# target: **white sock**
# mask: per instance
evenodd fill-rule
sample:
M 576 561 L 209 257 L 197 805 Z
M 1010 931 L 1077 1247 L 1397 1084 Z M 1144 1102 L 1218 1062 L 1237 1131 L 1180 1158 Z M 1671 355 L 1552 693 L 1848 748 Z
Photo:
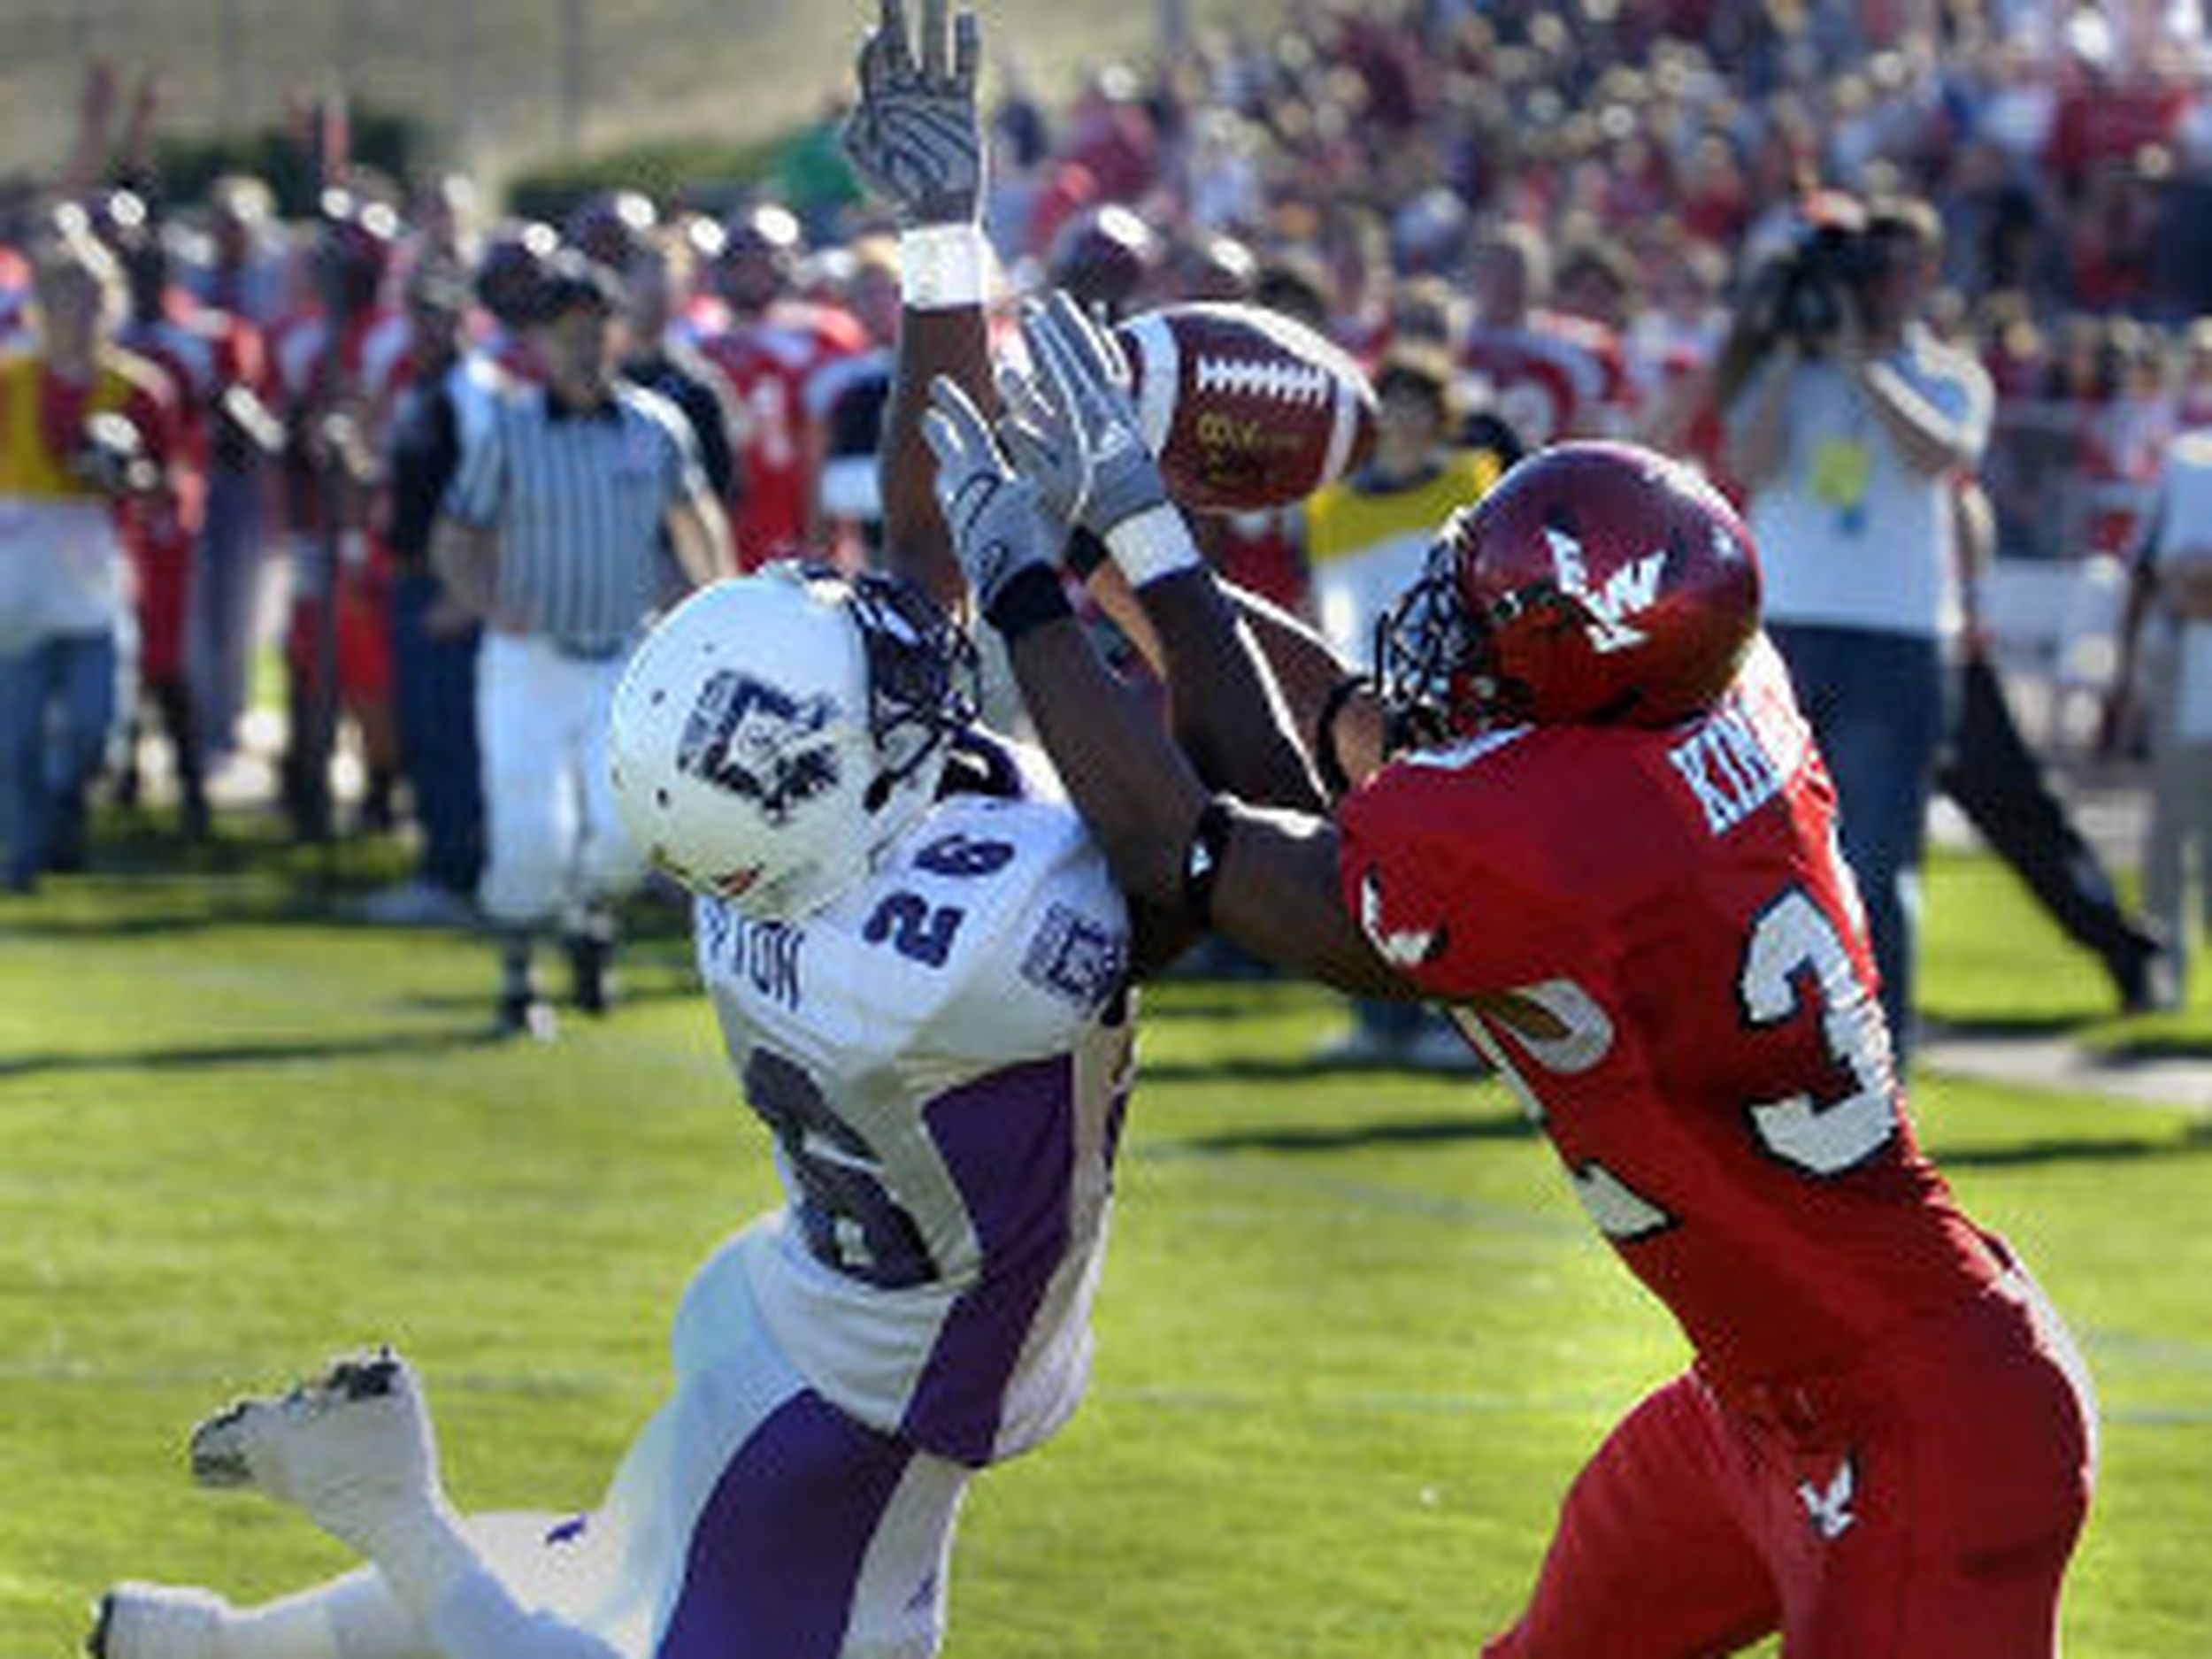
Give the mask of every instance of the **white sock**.
M 221 1608 L 212 1644 L 215 1659 L 623 1659 L 612 1644 L 551 1614 L 526 1609 L 488 1564 L 476 1541 L 456 1518 L 442 1513 L 410 1526 L 384 1528 L 377 1538 L 378 1563 L 311 1588 L 250 1609 Z
M 526 1608 L 488 1565 L 481 1548 L 457 1517 L 440 1504 L 430 1512 L 379 1528 L 373 1540 L 374 1562 L 399 1606 L 418 1618 L 442 1659 L 623 1659 L 619 1650 L 599 1637 L 551 1615 Z
M 622 1659 L 619 1650 L 601 1638 L 550 1615 L 525 1609 L 495 1575 L 480 1566 L 450 1580 L 426 1620 L 446 1659 Z
M 422 1626 L 403 1609 L 379 1573 L 365 1567 L 315 1587 L 254 1608 L 231 1610 L 225 1618 L 217 1642 L 219 1659 L 439 1659 L 434 1643 Z

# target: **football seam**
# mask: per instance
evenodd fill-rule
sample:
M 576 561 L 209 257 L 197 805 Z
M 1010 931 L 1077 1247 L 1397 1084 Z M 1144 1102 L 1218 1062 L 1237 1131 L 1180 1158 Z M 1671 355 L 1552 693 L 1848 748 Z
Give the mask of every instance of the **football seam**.
M 1330 376 L 1323 370 L 1307 365 L 1201 356 L 1194 365 L 1194 384 L 1200 392 L 1251 397 L 1260 401 L 1299 404 L 1319 404 L 1328 401 L 1332 388 Z

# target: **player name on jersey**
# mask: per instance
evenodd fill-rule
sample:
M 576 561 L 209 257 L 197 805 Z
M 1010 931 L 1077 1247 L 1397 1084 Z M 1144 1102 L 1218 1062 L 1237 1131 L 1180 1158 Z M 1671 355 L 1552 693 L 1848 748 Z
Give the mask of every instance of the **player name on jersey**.
M 801 965 L 805 938 L 805 930 L 787 922 L 749 918 L 726 904 L 698 905 L 696 912 L 703 955 L 730 977 L 748 982 L 757 994 L 795 1011 L 803 1005 L 803 991 Z
M 1801 758 L 1803 737 L 1792 722 L 1762 718 L 1762 705 L 1747 698 L 1724 704 L 1687 738 L 1669 751 L 1669 760 L 1691 789 L 1714 836 L 1724 834 L 1778 794 Z

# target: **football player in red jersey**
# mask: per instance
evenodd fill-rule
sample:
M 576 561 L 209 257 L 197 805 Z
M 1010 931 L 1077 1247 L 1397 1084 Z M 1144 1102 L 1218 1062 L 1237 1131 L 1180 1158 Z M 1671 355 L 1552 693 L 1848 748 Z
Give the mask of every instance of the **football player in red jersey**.
M 1836 848 L 1832 790 L 1775 656 L 1759 636 L 1757 565 L 1740 520 L 1687 468 L 1624 444 L 1565 444 L 1521 465 L 1482 503 L 1446 521 L 1427 568 L 1380 628 L 1376 676 L 1329 687 L 1325 657 L 1227 597 L 1195 552 L 1136 434 L 1109 338 L 1059 298 L 1025 324 L 1040 372 L 995 431 L 944 381 L 930 434 L 956 549 L 1010 656 L 1038 728 L 1128 890 L 1187 911 L 1277 964 L 1351 991 L 1443 1002 L 1549 1135 L 1583 1208 L 1690 1339 L 1694 1361 L 1623 1420 L 1572 1486 L 1529 1607 L 1487 1655 L 1660 1658 L 1724 1653 L 1778 1630 L 1791 1659 L 2053 1655 L 2061 1578 L 2085 1513 L 2094 1459 L 2090 1386 L 2062 1325 L 2004 1243 L 1973 1225 L 1916 1145 L 1890 1053 L 1859 907 Z M 1163 641 L 1181 747 L 1106 676 L 1065 616 L 1054 562 L 1069 519 L 1102 537 Z
M 727 380 L 737 406 L 743 491 L 729 503 L 740 567 L 749 571 L 777 557 L 799 556 L 818 544 L 816 491 L 822 459 L 806 406 L 806 385 L 826 364 L 866 350 L 870 342 L 856 319 L 838 308 L 798 299 L 794 288 L 801 234 L 796 219 L 779 204 L 756 204 L 733 217 L 709 273 L 730 319 L 726 330 L 699 339 L 699 349 Z

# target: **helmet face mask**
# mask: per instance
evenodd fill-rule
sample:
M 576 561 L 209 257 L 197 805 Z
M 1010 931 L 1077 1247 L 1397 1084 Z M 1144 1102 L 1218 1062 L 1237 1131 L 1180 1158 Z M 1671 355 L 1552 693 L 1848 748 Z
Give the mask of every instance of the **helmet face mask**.
M 1475 694 L 1460 683 L 1480 676 L 1484 649 L 1479 620 L 1468 611 L 1458 590 L 1455 554 L 1448 540 L 1441 536 L 1430 546 L 1423 573 L 1378 622 L 1374 651 L 1376 676 L 1389 718 L 1388 747 L 1392 751 L 1432 746 L 1470 733 L 1455 729 L 1453 710 L 1475 701 Z
M 871 790 L 879 798 L 904 784 L 932 758 L 939 758 L 949 738 L 975 723 L 979 709 L 978 658 L 970 638 L 924 593 L 911 585 L 882 576 L 864 575 L 852 581 L 850 604 L 860 630 L 868 687 L 870 730 L 882 764 Z
M 964 635 L 919 592 L 880 575 L 848 578 L 826 569 L 782 565 L 700 590 L 664 618 L 641 647 L 615 695 L 609 745 L 616 799 L 632 835 L 651 860 L 693 890 L 717 895 L 762 918 L 789 918 L 828 902 L 864 877 L 877 853 L 915 821 L 934 796 L 952 737 L 975 719 L 974 656 Z
M 1396 745 L 1432 744 L 1507 726 L 1589 724 L 1666 726 L 1709 709 L 1731 682 L 1757 629 L 1758 576 L 1748 535 L 1725 501 L 1688 468 L 1630 445 L 1592 442 L 1555 445 L 1516 467 L 1482 503 L 1453 515 L 1433 544 L 1425 572 L 1379 625 L 1375 661 Z

